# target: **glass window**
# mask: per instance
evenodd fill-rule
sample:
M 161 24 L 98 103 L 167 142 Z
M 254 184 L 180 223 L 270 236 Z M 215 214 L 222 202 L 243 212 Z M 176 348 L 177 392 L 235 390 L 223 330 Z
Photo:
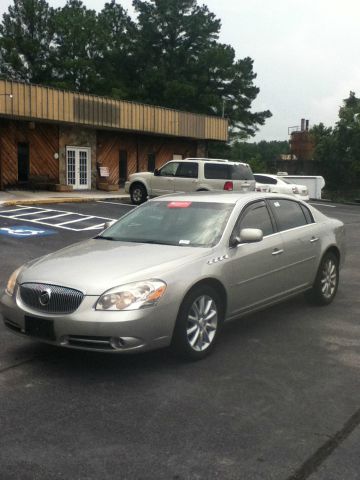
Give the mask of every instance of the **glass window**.
M 184 163 L 180 163 L 176 173 L 176 177 L 193 178 L 198 178 L 198 165 L 197 163 L 183 162 Z
M 295 201 L 279 199 L 275 199 L 270 201 L 271 208 L 275 215 L 281 231 L 291 229 L 308 224 L 300 204 Z
M 264 184 L 277 184 L 277 180 L 271 177 L 266 176 L 262 175 L 254 174 L 254 179 L 255 177 L 256 182 Z
M 112 241 L 120 241 L 140 243 L 149 243 L 193 247 L 210 247 L 218 243 L 222 235 L 230 214 L 233 208 L 233 204 L 227 204 L 208 202 L 174 201 L 152 201 L 146 203 L 127 214 L 97 238 Z
M 204 174 L 205 178 L 210 179 L 229 179 L 229 175 L 228 166 L 225 162 L 224 164 L 219 164 L 205 163 Z
M 235 165 L 228 164 L 224 162 L 225 163 L 219 164 L 205 163 L 204 174 L 205 178 L 210 179 L 238 180 L 254 180 L 253 174 L 249 166 L 241 164 Z
M 248 228 L 256 228 L 262 230 L 264 236 L 274 233 L 273 225 L 267 208 L 265 202 L 257 202 L 246 209 L 245 213 L 243 215 L 240 220 L 237 234 L 239 234 L 241 229 Z
M 302 209 L 304 214 L 307 221 L 307 223 L 314 223 L 313 217 L 309 209 L 305 206 L 301 204 L 300 205 Z
M 176 172 L 178 168 L 179 164 L 178 162 L 170 162 L 165 165 L 160 169 L 159 174 L 161 176 L 175 176 Z
M 228 165 L 229 170 L 230 172 L 230 176 L 229 178 L 233 180 L 254 180 L 254 176 L 252 172 L 250 167 L 247 165 L 240 164 L 236 165 Z

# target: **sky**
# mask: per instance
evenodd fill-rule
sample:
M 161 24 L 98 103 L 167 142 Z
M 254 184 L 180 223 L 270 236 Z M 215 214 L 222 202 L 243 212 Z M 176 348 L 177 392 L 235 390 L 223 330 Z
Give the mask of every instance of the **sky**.
M 254 141 L 267 140 L 288 140 L 288 127 L 300 125 L 301 118 L 309 119 L 310 126 L 322 122 L 328 126 L 333 126 L 337 120 L 339 107 L 352 89 L 360 97 L 360 61 L 358 64 L 360 41 L 360 0 L 198 0 L 199 4 L 205 4 L 222 22 L 220 41 L 231 45 L 235 50 L 237 58 L 251 57 L 254 61 L 254 71 L 257 75 L 255 83 L 261 90 L 253 105 L 253 111 L 270 110 L 273 115 L 259 130 Z M 97 10 L 101 9 L 106 0 L 83 0 L 87 7 Z M 131 0 L 116 0 L 125 8 L 133 15 Z M 0 15 L 6 11 L 12 0 L 0 0 Z M 48 0 L 49 4 L 55 7 L 64 6 L 66 0 Z

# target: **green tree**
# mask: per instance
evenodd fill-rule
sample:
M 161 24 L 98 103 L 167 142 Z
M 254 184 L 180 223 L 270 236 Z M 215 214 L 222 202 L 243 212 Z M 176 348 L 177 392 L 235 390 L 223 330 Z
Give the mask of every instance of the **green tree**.
M 349 97 L 343 100 L 343 105 L 339 111 L 339 119 L 334 128 L 326 127 L 321 123 L 314 126 L 311 130 L 315 143 L 314 160 L 318 161 L 320 165 L 320 169 L 326 181 L 326 188 L 329 190 L 343 190 L 357 187 L 360 179 L 360 99 L 356 97 L 355 92 L 350 92 Z
M 351 171 L 358 177 L 360 170 L 360 99 L 356 97 L 355 92 L 351 92 L 348 98 L 344 100 L 344 105 L 340 108 L 339 115 L 339 120 L 336 126 L 335 132 L 337 140 L 338 153 L 342 160 L 342 162 L 350 166 Z
M 96 62 L 99 75 L 96 87 L 97 94 L 110 95 L 116 98 L 132 99 L 132 95 L 134 76 L 134 72 L 137 67 L 137 63 L 134 53 L 135 49 L 136 29 L 135 24 L 122 6 L 111 0 L 111 2 L 105 4 L 98 16 L 98 39 L 99 57 Z
M 137 73 L 134 78 L 134 95 L 136 100 L 200 113 L 221 115 L 223 111 L 229 119 L 233 134 L 237 136 L 253 135 L 257 129 L 272 114 L 268 111 L 260 112 L 251 112 L 251 105 L 260 90 L 252 83 L 257 76 L 253 71 L 253 61 L 249 58 L 236 61 L 234 49 L 230 46 L 219 43 L 218 39 L 221 25 L 220 20 L 204 5 L 198 6 L 196 0 L 134 0 L 133 4 L 138 15 L 136 56 L 138 63 Z
M 95 11 L 87 9 L 81 0 L 69 0 L 63 8 L 56 11 L 55 18 L 55 58 L 54 62 L 56 81 L 57 87 L 78 91 L 95 93 L 96 84 L 99 78 L 99 75 L 95 67 L 100 56 L 99 49 L 99 38 L 97 16 Z
M 3 14 L 2 22 L 0 25 L 0 74 L 11 79 L 37 83 L 50 83 L 53 77 L 52 60 L 54 48 L 54 10 L 47 4 L 46 0 L 14 0 L 13 5 L 9 6 L 8 12 Z

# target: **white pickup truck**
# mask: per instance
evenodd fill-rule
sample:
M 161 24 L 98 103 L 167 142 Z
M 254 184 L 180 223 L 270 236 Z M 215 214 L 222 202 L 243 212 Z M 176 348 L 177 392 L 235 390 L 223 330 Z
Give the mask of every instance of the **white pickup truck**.
M 125 184 L 125 190 L 130 196 L 132 203 L 138 205 L 144 202 L 150 197 L 177 192 L 182 192 L 205 191 L 209 190 L 248 191 L 255 190 L 255 181 L 250 166 L 244 163 L 219 159 L 193 158 L 188 158 L 181 160 L 173 160 L 168 162 L 163 166 L 159 170 L 155 169 L 154 173 L 148 172 L 139 172 L 129 176 L 129 180 Z

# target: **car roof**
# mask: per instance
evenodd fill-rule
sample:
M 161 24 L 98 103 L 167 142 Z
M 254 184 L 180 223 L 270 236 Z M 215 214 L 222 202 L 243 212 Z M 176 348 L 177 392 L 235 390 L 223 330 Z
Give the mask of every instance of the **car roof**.
M 149 201 L 189 201 L 198 202 L 221 203 L 225 203 L 232 204 L 241 203 L 245 204 L 253 200 L 277 198 L 290 199 L 294 201 L 298 201 L 293 196 L 284 194 L 277 194 L 261 192 L 250 192 L 246 193 L 222 191 L 197 191 L 199 192 L 185 193 L 177 193 L 165 195 L 157 197 Z
M 174 162 L 182 162 L 182 163 L 198 161 L 205 163 L 223 164 L 232 165 L 242 165 L 250 168 L 248 163 L 236 161 L 231 160 L 223 159 L 196 157 L 190 158 L 191 157 L 183 159 L 177 159 L 179 160 L 173 159 L 169 161 Z

